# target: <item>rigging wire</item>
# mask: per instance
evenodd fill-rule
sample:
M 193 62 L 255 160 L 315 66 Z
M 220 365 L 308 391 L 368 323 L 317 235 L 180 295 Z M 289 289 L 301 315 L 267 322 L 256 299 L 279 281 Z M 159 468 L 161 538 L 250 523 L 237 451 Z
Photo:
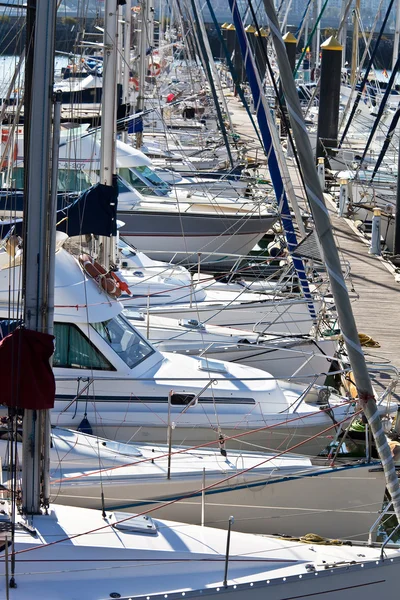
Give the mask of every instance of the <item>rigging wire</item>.
M 104 525 L 85 532 L 76 533 L 66 537 L 46 543 L 40 546 L 38 545 L 20 550 L 16 551 L 14 555 L 19 556 L 37 550 L 50 547 L 71 540 L 102 531 L 141 516 L 147 515 L 160 509 L 171 505 L 199 494 L 203 491 L 207 491 L 212 489 L 237 477 L 239 473 L 235 473 L 217 482 L 212 483 L 186 494 L 180 498 L 165 502 L 161 507 L 157 506 L 149 509 L 113 522 Z M 270 457 L 262 461 L 255 466 L 244 469 L 240 471 L 240 475 L 244 475 L 250 471 L 286 454 L 290 451 L 292 452 L 306 442 L 303 441 L 291 447 L 280 452 L 272 458 Z M 344 419 L 331 425 L 308 439 L 310 441 L 323 434 L 335 428 L 339 425 L 349 420 L 349 416 Z M 361 414 L 362 408 L 352 413 L 355 415 Z

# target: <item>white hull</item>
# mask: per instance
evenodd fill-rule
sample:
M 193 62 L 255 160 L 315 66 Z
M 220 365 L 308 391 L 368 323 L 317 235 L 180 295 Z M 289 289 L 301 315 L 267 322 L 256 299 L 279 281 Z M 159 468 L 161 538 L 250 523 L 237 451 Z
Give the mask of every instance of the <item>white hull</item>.
M 273 471 L 266 476 L 253 472 L 247 473 L 207 492 L 204 501 L 205 526 L 226 528 L 230 516 L 235 517 L 235 531 L 262 534 L 281 534 L 299 537 L 310 532 L 326 537 L 365 540 L 368 536 L 368 532 L 382 507 L 385 484 L 383 474 L 367 465 L 360 467 L 347 467 L 335 472 L 328 468 L 319 474 L 304 476 L 287 473 L 277 477 Z M 197 492 L 194 497 L 183 499 L 163 508 L 163 504 L 197 491 L 203 487 L 202 475 L 183 475 L 180 471 L 174 473 L 174 457 L 172 457 L 170 481 L 166 477 L 144 478 L 135 473 L 130 477 L 118 474 L 118 470 L 103 473 L 101 479 L 96 475 L 68 481 L 53 484 L 56 503 L 80 507 L 101 509 L 100 486 L 103 491 L 106 511 L 121 510 L 136 513 L 150 512 L 152 517 L 180 521 L 197 525 L 201 525 L 202 503 L 201 493 Z M 224 479 L 224 474 L 214 474 L 205 478 L 205 486 Z M 240 470 L 241 462 L 240 457 L 230 455 Z M 166 467 L 166 459 L 160 463 Z
M 139 233 L 127 234 L 121 230 L 121 236 L 152 259 L 185 264 L 197 264 L 200 252 L 200 263 L 210 263 L 215 262 L 232 263 L 236 261 L 238 257 L 248 255 L 267 230 L 257 233 L 228 233 L 217 236 L 213 235 L 184 235 L 180 234 L 168 236 L 154 233 L 144 234 Z M 123 220 L 123 215 L 119 217 Z
M 151 314 L 178 319 L 195 319 L 201 322 L 264 333 L 281 333 L 292 336 L 309 334 L 313 323 L 308 310 L 307 304 L 301 300 L 266 300 L 262 302 L 232 302 L 228 305 L 218 300 L 217 295 L 215 301 L 194 303 L 191 308 L 189 304 L 151 307 L 149 312 L 151 324 Z M 237 299 L 240 300 L 240 294 Z M 128 304 L 124 302 L 125 307 Z
M 273 450 L 277 452 L 292 451 L 312 456 L 316 456 L 331 443 L 336 431 L 332 429 L 324 435 L 319 435 L 323 430 L 332 426 L 332 420 L 323 413 L 313 416 L 314 424 L 306 424 L 312 419 L 308 418 L 290 423 L 284 415 L 273 415 L 269 418 L 252 419 L 251 425 L 238 421 L 237 427 L 225 426 L 223 418 L 218 420 L 212 417 L 212 411 L 207 411 L 208 423 L 205 418 L 202 425 L 195 426 L 195 418 L 186 425 L 180 424 L 179 415 L 171 417 L 171 421 L 176 424 L 172 432 L 172 440 L 175 445 L 196 445 L 210 442 L 210 446 L 215 448 L 219 446 L 217 428 L 219 421 L 224 437 L 231 438 L 226 441 L 227 449 L 255 450 L 260 451 Z M 124 442 L 143 443 L 167 443 L 167 411 L 154 408 L 143 416 L 130 411 L 128 401 L 121 405 L 120 412 L 111 412 L 114 402 L 107 402 L 107 413 L 102 408 L 106 403 L 98 403 L 95 410 L 88 409 L 86 414 L 95 435 Z M 79 403 L 76 417 L 72 410 L 67 413 L 59 412 L 59 406 L 67 403 L 57 402 L 52 414 L 52 424 L 73 429 L 78 427 L 84 417 L 84 402 Z M 262 429 L 253 434 L 251 430 Z M 291 419 L 297 419 L 292 414 Z

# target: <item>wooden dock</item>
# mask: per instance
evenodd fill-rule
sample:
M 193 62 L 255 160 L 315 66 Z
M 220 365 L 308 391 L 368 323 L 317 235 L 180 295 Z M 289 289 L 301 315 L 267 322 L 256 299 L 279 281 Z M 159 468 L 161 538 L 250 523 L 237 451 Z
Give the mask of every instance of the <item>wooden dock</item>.
M 346 280 L 351 295 L 354 314 L 359 332 L 365 333 L 378 343 L 380 347 L 365 347 L 365 353 L 369 363 L 387 365 L 391 364 L 400 371 L 400 283 L 396 282 L 394 269 L 390 267 L 390 263 L 370 254 L 368 243 L 356 229 L 350 220 L 338 217 L 333 196 L 326 194 L 327 203 L 338 248 L 343 262 L 348 262 L 350 266 L 350 273 Z M 259 144 L 248 116 L 238 99 L 229 94 L 228 105 L 232 121 L 239 134 L 243 136 L 243 141 L 248 140 L 251 148 L 250 157 L 254 157 L 256 152 L 260 160 L 262 154 L 258 148 Z M 304 204 L 304 192 L 293 159 L 289 159 L 288 164 L 294 189 L 300 205 Z M 379 393 L 386 387 L 391 376 L 386 369 L 378 367 L 378 372 L 373 377 L 375 390 Z M 400 401 L 400 385 L 396 395 Z

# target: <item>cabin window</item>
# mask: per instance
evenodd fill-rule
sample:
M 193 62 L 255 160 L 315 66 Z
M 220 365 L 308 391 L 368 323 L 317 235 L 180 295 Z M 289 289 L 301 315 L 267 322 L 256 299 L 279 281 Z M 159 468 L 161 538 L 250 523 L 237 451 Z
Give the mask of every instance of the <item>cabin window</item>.
M 64 323 L 55 323 L 54 329 L 55 341 L 55 351 L 53 357 L 53 367 L 85 369 L 102 370 L 115 370 L 109 362 L 95 347 L 79 328 L 72 324 Z
M 90 180 L 85 172 L 77 169 L 58 168 L 58 192 L 80 192 L 87 189 L 91 186 Z M 17 190 L 24 189 L 24 167 L 14 167 L 12 173 L 12 188 Z
M 113 319 L 99 323 L 94 323 L 91 325 L 119 356 L 125 362 L 129 368 L 135 367 L 149 356 L 155 352 L 155 351 L 120 314 Z
M 119 168 L 118 172 L 123 179 L 134 188 L 136 189 L 145 195 L 167 195 L 170 190 L 170 186 L 159 177 L 156 173 L 146 166 L 130 168 Z

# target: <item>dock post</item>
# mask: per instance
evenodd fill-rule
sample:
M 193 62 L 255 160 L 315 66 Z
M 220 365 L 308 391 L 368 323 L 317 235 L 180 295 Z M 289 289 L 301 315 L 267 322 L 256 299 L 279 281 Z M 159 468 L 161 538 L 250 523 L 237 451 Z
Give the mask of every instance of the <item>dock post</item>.
M 263 83 L 265 77 L 266 71 L 266 63 L 267 45 L 266 38 L 268 34 L 265 29 L 262 27 L 254 33 L 255 39 L 254 38 L 255 46 L 255 59 L 256 65 L 258 69 L 260 79 Z
M 284 42 L 288 59 L 292 72 L 294 72 L 296 65 L 296 56 L 297 40 L 295 36 L 291 32 L 287 32 L 283 37 Z
M 379 208 L 374 208 L 374 215 L 372 221 L 372 226 L 371 243 L 369 253 L 377 256 L 381 256 L 381 237 L 380 233 L 381 225 L 381 212 Z
M 296 56 L 297 40 L 292 33 L 288 32 L 283 38 L 288 59 L 292 73 L 294 72 L 296 65 Z M 279 81 L 279 88 L 278 92 L 280 101 L 278 113 L 282 119 L 282 123 L 281 126 L 285 134 L 287 133 L 286 126 L 289 122 L 289 117 L 287 113 L 286 105 L 281 83 Z M 288 138 L 288 149 L 290 145 L 290 140 Z
M 318 159 L 318 163 L 317 170 L 322 190 L 325 190 L 325 161 L 323 157 L 319 157 Z
M 318 119 L 316 157 L 327 156 L 326 150 L 337 148 L 339 110 L 340 96 L 341 74 L 342 47 L 336 38 L 332 36 L 321 45 L 322 58 L 321 61 L 321 70 Z
M 347 214 L 348 204 L 348 181 L 345 179 L 341 179 L 340 182 L 340 190 L 339 203 L 338 214 L 341 218 Z

